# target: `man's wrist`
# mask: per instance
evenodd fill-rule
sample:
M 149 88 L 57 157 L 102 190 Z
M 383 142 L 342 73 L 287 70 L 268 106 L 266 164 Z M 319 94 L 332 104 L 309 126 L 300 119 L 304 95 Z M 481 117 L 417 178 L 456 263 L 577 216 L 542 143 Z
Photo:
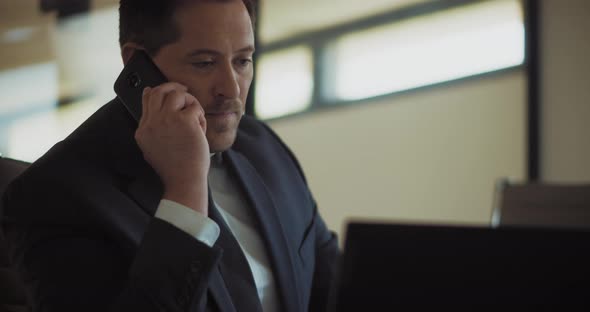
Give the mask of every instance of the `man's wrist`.
M 155 217 L 164 220 L 209 246 L 212 247 L 219 235 L 220 231 L 219 227 L 214 221 L 202 214 L 176 202 L 164 199 L 162 199 L 155 213 Z
M 165 187 L 165 191 L 163 195 L 163 199 L 169 200 L 178 203 L 198 212 L 208 216 L 208 195 L 207 186 L 206 182 L 203 184 L 186 184 L 178 186 Z

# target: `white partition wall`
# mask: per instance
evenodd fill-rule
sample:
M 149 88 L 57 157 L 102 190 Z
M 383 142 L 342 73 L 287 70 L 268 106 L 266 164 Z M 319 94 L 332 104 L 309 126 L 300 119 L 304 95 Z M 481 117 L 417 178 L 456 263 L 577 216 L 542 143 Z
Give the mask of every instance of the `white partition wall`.
M 375 102 L 332 110 L 327 113 L 308 114 L 293 118 L 273 121 L 271 125 L 292 148 L 302 164 L 321 211 L 331 229 L 342 232 L 345 222 L 351 218 L 375 219 L 408 222 L 489 224 L 495 180 L 502 177 L 526 178 L 526 77 L 522 68 L 490 76 L 403 94 Z

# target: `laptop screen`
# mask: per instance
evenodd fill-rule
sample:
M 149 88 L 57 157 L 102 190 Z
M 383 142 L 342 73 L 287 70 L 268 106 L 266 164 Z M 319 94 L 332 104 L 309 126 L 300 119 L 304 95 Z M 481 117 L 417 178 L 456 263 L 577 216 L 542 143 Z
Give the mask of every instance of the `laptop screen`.
M 350 223 L 347 227 L 343 257 L 340 264 L 336 288 L 331 299 L 331 311 L 353 311 L 374 306 L 386 311 L 408 305 L 456 305 L 510 307 L 521 306 L 554 305 L 559 306 L 570 305 L 590 307 L 590 232 L 533 228 L 486 228 L 480 227 L 355 223 Z

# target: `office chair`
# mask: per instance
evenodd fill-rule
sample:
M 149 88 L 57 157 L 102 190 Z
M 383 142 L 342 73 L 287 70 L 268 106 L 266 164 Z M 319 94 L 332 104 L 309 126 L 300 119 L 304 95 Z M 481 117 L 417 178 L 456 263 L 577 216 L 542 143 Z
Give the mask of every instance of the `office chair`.
M 590 184 L 563 184 L 543 182 L 533 183 L 516 183 L 503 179 L 497 183 L 495 201 L 492 213 L 492 226 L 548 227 L 554 228 L 590 230 Z
M 4 239 L 3 231 L 0 228 L 0 311 L 15 312 L 19 312 L 30 311 L 30 309 L 24 285 L 17 274 L 11 266 L 8 248 Z M 9 183 L 28 167 L 30 163 L 7 158 L 3 158 L 0 154 L 0 199 Z M 1 199 L 0 201 L 0 220 L 3 209 Z

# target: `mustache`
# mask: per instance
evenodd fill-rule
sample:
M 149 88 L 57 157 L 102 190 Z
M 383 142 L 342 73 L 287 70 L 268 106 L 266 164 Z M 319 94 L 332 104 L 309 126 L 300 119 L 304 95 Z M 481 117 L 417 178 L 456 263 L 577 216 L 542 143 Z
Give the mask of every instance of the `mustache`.
M 228 100 L 228 99 L 222 100 L 224 99 L 220 99 L 214 101 L 205 111 L 206 114 L 212 114 L 228 112 L 241 112 L 243 107 L 241 100 L 235 99 Z

